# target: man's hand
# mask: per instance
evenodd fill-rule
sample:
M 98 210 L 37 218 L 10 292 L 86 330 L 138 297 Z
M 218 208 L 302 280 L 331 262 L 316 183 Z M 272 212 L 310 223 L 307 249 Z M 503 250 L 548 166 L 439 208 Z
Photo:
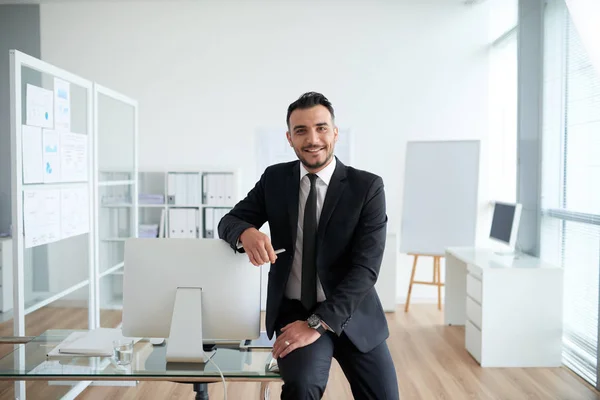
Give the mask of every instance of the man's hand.
M 286 355 L 295 350 L 309 345 L 315 342 L 321 335 L 318 331 L 309 327 L 307 321 L 295 321 L 282 328 L 282 334 L 277 337 L 273 347 L 273 358 L 276 359 L 285 357 Z
M 275 263 L 277 257 L 275 254 L 269 237 L 255 228 L 247 228 L 240 236 L 240 240 L 248 256 L 251 263 L 256 266 L 260 266 L 268 262 Z

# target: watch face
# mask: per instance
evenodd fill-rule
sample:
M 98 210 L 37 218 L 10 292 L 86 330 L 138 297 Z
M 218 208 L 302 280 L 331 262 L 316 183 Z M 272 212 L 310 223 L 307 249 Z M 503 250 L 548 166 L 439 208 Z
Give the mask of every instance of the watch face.
M 315 315 L 311 315 L 307 320 L 309 327 L 313 328 L 317 326 L 320 322 L 320 321 L 319 317 Z

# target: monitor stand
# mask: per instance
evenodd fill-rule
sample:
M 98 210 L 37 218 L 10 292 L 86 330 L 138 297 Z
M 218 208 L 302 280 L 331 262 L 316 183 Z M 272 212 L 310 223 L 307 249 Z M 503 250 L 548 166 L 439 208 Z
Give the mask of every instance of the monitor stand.
M 214 355 L 215 350 L 205 352 L 202 337 L 202 288 L 198 287 L 179 287 L 177 289 L 171 323 L 169 338 L 167 342 L 166 355 L 166 362 L 172 362 L 205 363 Z
M 518 259 L 520 258 L 520 253 L 514 249 L 510 249 L 512 250 L 500 251 L 494 251 L 494 254 L 501 257 L 505 257 L 509 258 Z

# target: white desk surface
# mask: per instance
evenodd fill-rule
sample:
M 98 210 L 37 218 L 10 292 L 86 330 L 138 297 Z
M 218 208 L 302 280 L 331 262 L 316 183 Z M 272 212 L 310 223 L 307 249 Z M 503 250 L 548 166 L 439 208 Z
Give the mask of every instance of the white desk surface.
M 539 259 L 526 254 L 508 255 L 504 255 L 496 254 L 493 249 L 470 247 L 452 247 L 446 249 L 448 253 L 468 264 L 476 265 L 480 268 L 484 269 L 491 268 L 506 268 L 517 269 L 521 268 L 526 269 L 536 268 L 551 269 L 560 269 L 558 265 L 551 264 Z

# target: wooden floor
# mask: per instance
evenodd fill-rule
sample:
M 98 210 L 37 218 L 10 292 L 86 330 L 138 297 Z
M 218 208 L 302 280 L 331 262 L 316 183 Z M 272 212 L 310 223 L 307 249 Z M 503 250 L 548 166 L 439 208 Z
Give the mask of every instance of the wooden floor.
M 577 400 L 600 399 L 600 394 L 566 368 L 546 369 L 537 368 L 527 369 L 510 369 L 480 368 L 464 349 L 464 328 L 443 326 L 443 313 L 433 305 L 414 304 L 406 314 L 401 306 L 397 313 L 388 315 L 391 335 L 388 344 L 395 362 L 402 400 L 413 399 L 476 399 L 480 400 L 495 399 L 518 400 L 522 399 L 557 400 Z M 151 382 L 129 388 L 107 387 L 89 387 L 77 399 L 193 399 L 192 385 Z M 69 328 L 85 327 L 88 319 L 85 310 L 46 308 L 31 315 L 28 321 L 28 334 L 39 333 L 50 327 L 57 327 L 56 323 L 66 317 L 71 320 Z M 324 399 L 352 399 L 349 386 L 338 365 L 334 362 Z M 41 383 L 27 383 L 27 400 L 60 398 L 67 390 Z M 259 385 L 250 383 L 227 383 L 228 399 L 259 399 Z M 0 399 L 13 399 L 12 383 L 0 382 Z M 223 399 L 222 384 L 210 384 L 210 395 L 212 399 Z M 281 384 L 271 384 L 271 399 L 278 399 L 281 391 Z M 109 312 L 102 317 L 117 324 L 120 319 L 119 312 Z M 0 324 L 0 335 L 10 335 L 11 331 L 6 332 Z

